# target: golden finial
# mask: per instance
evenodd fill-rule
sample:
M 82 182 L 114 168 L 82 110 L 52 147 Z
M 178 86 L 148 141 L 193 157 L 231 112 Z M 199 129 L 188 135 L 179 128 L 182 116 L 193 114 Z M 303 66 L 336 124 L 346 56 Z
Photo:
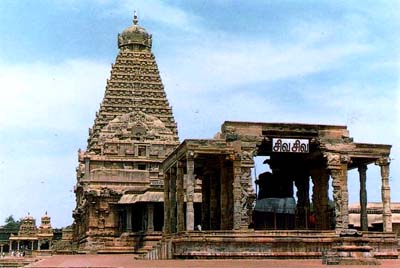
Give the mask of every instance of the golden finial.
M 135 9 L 134 12 L 134 16 L 133 21 L 134 25 L 137 25 L 138 23 L 138 19 L 137 14 Z

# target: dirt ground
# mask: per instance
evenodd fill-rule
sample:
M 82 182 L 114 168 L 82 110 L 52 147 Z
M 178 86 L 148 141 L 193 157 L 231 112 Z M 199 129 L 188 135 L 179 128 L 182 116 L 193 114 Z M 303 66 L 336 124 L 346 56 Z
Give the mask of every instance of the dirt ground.
M 60 255 L 56 256 L 47 257 L 33 264 L 29 265 L 29 267 L 69 267 L 73 268 L 80 267 L 94 267 L 109 268 L 113 267 L 140 268 L 148 268 L 152 267 L 163 268 L 184 268 L 188 267 L 199 268 L 210 268 L 208 267 L 219 268 L 225 267 L 234 268 L 267 268 L 271 267 L 278 268 L 304 268 L 323 267 L 342 268 L 346 267 L 357 268 L 366 266 L 353 265 L 349 266 L 333 265 L 323 265 L 321 260 L 161 260 L 157 261 L 135 260 L 132 255 Z M 400 268 L 400 260 L 381 260 L 381 265 L 374 266 L 378 268 Z

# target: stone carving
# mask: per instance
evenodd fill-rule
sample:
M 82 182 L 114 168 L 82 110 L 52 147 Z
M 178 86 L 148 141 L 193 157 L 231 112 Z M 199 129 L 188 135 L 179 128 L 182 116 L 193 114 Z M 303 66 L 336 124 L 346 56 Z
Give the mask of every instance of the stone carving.
M 364 233 L 355 229 L 344 229 L 342 230 L 341 230 L 339 234 L 342 238 L 344 236 L 349 237 L 361 237 L 363 234 Z
M 333 200 L 335 204 L 335 213 L 336 225 L 336 229 L 341 229 L 344 227 L 343 224 L 343 218 L 342 203 L 344 202 L 344 198 L 342 194 L 342 179 L 341 181 L 342 174 L 342 170 L 331 170 L 332 179 L 333 195 Z
M 343 153 L 340 157 L 340 162 L 343 163 L 350 163 L 351 161 L 351 157 L 347 155 L 343 155 Z
M 151 140 L 168 141 L 173 142 L 175 139 L 175 135 L 167 128 L 163 122 L 154 116 L 146 114 L 142 112 L 131 112 L 115 118 L 108 125 L 103 128 L 99 134 L 99 145 L 103 145 L 106 148 L 105 144 L 110 141 L 146 141 Z M 117 147 L 111 150 L 108 148 L 108 152 L 117 152 Z
M 324 157 L 328 160 L 327 161 L 328 166 L 337 166 L 341 164 L 341 161 L 340 154 L 334 153 L 324 153 Z
M 377 165 L 381 166 L 385 166 L 390 164 L 391 160 L 389 157 L 382 157 L 378 159 L 375 163 Z

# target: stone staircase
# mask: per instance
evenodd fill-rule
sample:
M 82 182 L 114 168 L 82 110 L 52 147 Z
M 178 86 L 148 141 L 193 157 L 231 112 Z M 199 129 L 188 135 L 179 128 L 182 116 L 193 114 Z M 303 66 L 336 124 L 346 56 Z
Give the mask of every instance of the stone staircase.
M 0 268 L 10 268 L 23 267 L 30 264 L 35 262 L 39 260 L 40 259 L 34 258 L 25 258 L 7 257 L 5 258 L 0 258 Z
M 381 263 L 374 257 L 373 247 L 369 245 L 369 241 L 367 238 L 363 237 L 363 233 L 356 230 L 350 229 L 345 229 L 340 234 L 340 238 L 323 256 L 322 260 L 323 264 L 332 265 L 338 265 L 336 264 L 345 265 L 378 265 Z

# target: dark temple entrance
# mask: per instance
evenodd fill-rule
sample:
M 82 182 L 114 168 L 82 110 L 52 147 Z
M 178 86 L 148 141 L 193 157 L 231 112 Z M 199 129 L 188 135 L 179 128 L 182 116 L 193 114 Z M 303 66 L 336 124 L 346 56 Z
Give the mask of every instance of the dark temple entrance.
M 266 156 L 267 159 L 262 163 L 268 166 L 269 170 L 258 175 L 255 182 L 257 191 L 256 203 L 253 214 L 253 222 L 255 230 L 280 229 L 286 230 L 295 229 L 311 229 L 328 230 L 334 228 L 330 223 L 334 220 L 332 210 L 329 206 L 328 190 L 329 176 L 326 170 L 326 160 L 321 153 L 318 145 L 312 137 L 308 137 L 307 143 L 301 138 L 283 140 L 267 133 L 263 134 L 267 134 L 257 148 L 256 156 Z M 313 189 L 309 188 L 312 181 Z M 312 193 L 310 201 L 310 190 Z

